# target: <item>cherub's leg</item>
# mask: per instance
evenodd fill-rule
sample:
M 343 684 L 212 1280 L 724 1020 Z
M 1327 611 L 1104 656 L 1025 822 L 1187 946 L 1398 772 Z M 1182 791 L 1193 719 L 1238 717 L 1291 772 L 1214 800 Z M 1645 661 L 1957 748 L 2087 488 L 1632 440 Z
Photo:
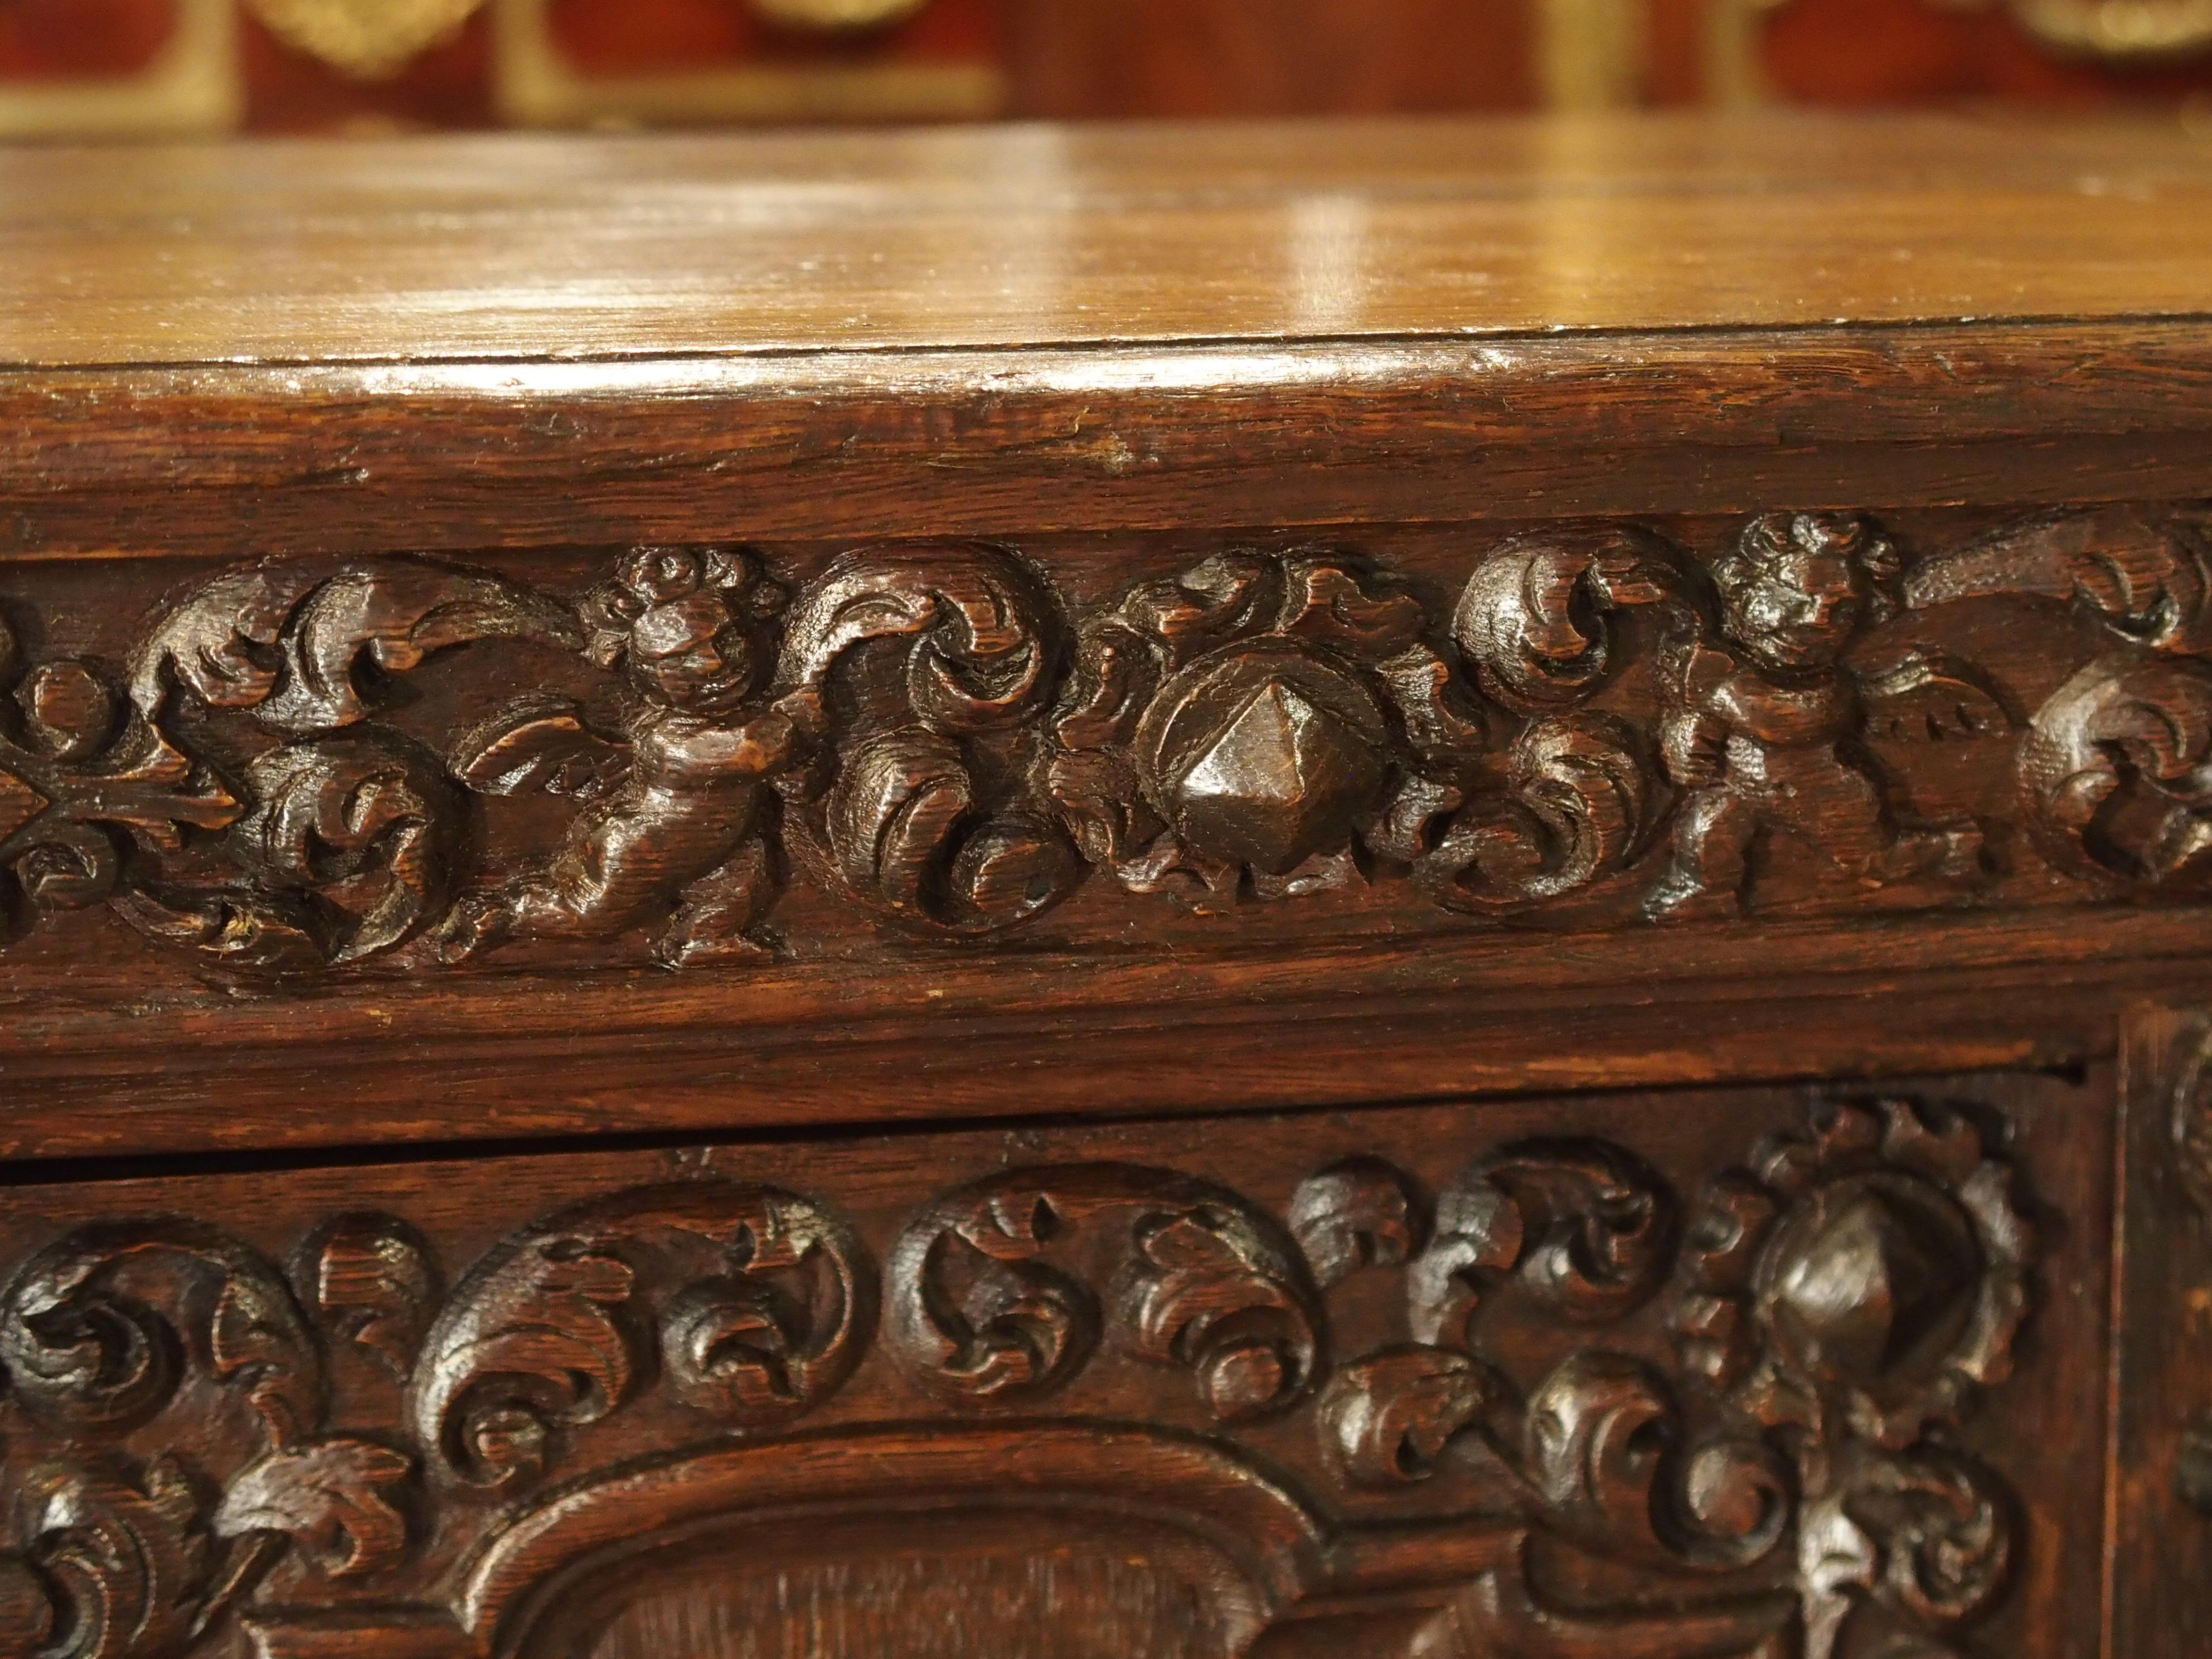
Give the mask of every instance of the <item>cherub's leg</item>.
M 1964 818 L 1897 830 L 1869 871 L 1872 879 L 1885 884 L 1936 872 L 1954 880 L 1966 880 L 1982 872 L 1984 837 L 1979 825 Z
M 1984 842 L 1980 830 L 1970 818 L 1901 828 L 1892 819 L 1881 786 L 1863 771 L 1838 761 L 1824 787 L 1801 796 L 1799 817 L 1803 830 L 1842 867 L 1855 873 L 1865 884 L 1876 887 L 1939 871 L 1961 879 L 1978 870 Z
M 1739 915 L 1749 851 L 1760 823 L 1755 805 L 1734 791 L 1723 787 L 1693 791 L 1684 803 L 1674 830 L 1668 874 L 1646 899 L 1645 912 L 1654 917 L 1732 916 Z
M 521 939 L 605 938 L 617 934 L 647 917 L 693 872 L 714 866 L 744 829 L 746 817 L 737 817 L 735 831 L 710 809 L 728 802 L 633 788 L 589 811 L 572 824 L 561 848 L 547 864 L 489 892 L 476 894 L 455 907 L 438 929 L 435 944 L 441 958 L 453 963 Z M 749 798 L 738 805 L 745 814 L 752 809 Z
M 758 958 L 772 953 L 774 945 L 757 927 L 779 891 L 773 860 L 765 839 L 755 836 L 718 867 L 686 887 L 668 927 L 653 944 L 654 958 L 672 967 L 736 958 Z

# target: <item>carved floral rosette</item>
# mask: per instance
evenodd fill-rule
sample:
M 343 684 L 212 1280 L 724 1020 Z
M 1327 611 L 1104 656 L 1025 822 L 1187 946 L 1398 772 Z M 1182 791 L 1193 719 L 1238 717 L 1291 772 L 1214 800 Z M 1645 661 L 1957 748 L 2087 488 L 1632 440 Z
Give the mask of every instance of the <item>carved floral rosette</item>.
M 1771 848 L 1797 848 L 1821 875 L 1786 901 L 1844 907 L 1973 902 L 2023 860 L 2089 896 L 2193 887 L 2206 865 L 2212 713 L 2206 530 L 2199 514 L 2107 508 L 2033 519 L 1958 544 L 1909 547 L 1856 514 L 1767 514 L 1701 550 L 1644 526 L 1568 525 L 1512 536 L 1473 557 L 1448 614 L 1414 581 L 1335 550 L 1226 551 L 1082 607 L 1016 551 L 963 542 L 859 549 L 796 584 L 738 547 L 638 547 L 580 596 L 421 557 L 273 562 L 223 574 L 169 605 L 120 664 L 70 656 L 33 664 L 1 629 L 0 902 L 9 926 L 97 903 L 227 973 L 458 963 L 520 942 L 605 954 L 633 936 L 670 965 L 759 958 L 799 947 L 773 923 L 787 884 L 803 879 L 892 926 L 960 939 L 1028 924 L 1100 873 L 1134 896 L 1171 895 L 1200 909 L 1402 883 L 1444 910 L 1575 927 L 1733 914 L 1763 902 Z M 1999 601 L 2079 618 L 2075 664 L 2052 688 L 2025 689 L 2029 664 L 1963 655 L 1964 619 Z M 460 677 L 468 715 L 449 730 L 423 731 L 406 683 L 434 659 L 465 650 L 501 667 Z M 489 850 L 482 809 L 500 798 L 544 802 L 533 847 Z M 1923 815 L 1913 803 L 2000 757 L 2011 796 Z M 566 655 L 588 690 L 499 678 Z
M 592 1504 L 738 1456 L 902 1432 L 941 1481 L 968 1444 L 1044 1449 L 1054 1434 L 1235 1470 L 1220 1490 L 1278 1493 L 1349 1553 L 1316 1556 L 1290 1599 L 1330 1591 L 1328 1563 L 1421 1531 L 1480 1542 L 1426 1592 L 1434 1627 L 1533 1656 L 1785 1651 L 1821 1659 L 1964 1653 L 2008 1586 L 2021 1520 L 2002 1480 L 1963 1446 L 1960 1427 L 2008 1371 L 2034 1252 L 2005 1162 L 1968 1110 L 1888 1101 L 1818 1105 L 1807 1131 L 1775 1138 L 1687 1205 L 1625 1147 L 1593 1139 L 1519 1140 L 1485 1151 L 1437 1192 L 1379 1157 L 1347 1158 L 1304 1181 L 1279 1217 L 1225 1186 L 1171 1169 L 1109 1163 L 1041 1164 L 988 1175 L 921 1205 L 891 1237 L 879 1274 L 855 1227 L 817 1198 L 707 1173 L 573 1204 L 501 1241 L 450 1285 L 421 1233 L 393 1216 L 348 1212 L 315 1227 L 282 1267 L 232 1237 L 191 1220 L 98 1223 L 53 1241 L 16 1267 L 0 1296 L 0 1452 L 16 1484 L 0 1525 L 0 1651 L 139 1659 L 188 1654 L 236 1627 L 398 1628 L 439 1655 L 490 1653 L 483 1588 L 575 1514 L 589 1549 L 610 1536 Z M 743 1519 L 743 1481 L 714 1510 Z M 1088 1480 L 1098 1461 L 1051 1465 Z

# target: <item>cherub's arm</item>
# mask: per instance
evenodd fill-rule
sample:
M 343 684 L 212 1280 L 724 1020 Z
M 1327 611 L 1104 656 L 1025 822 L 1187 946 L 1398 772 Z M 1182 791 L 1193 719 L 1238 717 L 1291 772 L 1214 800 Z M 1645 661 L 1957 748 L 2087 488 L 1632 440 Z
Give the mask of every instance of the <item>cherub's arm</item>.
M 650 741 L 671 763 L 684 772 L 731 779 L 769 777 L 787 769 L 797 757 L 803 740 L 793 723 L 781 712 L 771 711 L 731 726 L 688 716 L 666 719 L 652 732 Z
M 1726 772 L 1726 744 L 1732 727 L 1716 708 L 1716 692 L 1735 665 L 1724 653 L 1699 645 L 1668 665 L 1676 680 L 1677 697 L 1661 726 L 1661 757 L 1669 776 L 1680 786 L 1694 788 L 1717 785 Z

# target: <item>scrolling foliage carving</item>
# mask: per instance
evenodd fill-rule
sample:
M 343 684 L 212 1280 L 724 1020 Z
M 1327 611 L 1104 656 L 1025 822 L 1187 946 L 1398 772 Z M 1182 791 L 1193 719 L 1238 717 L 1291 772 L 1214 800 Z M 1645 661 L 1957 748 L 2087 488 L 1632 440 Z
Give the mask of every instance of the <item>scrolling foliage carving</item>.
M 1383 1491 L 1450 1477 L 1487 1481 L 1545 1534 L 1608 1559 L 1707 1580 L 1680 1628 L 1728 1631 L 1741 1651 L 1785 1635 L 1814 1659 L 1902 1642 L 1913 1652 L 1941 1653 L 2003 1593 L 2014 1554 L 2014 1505 L 1996 1474 L 1955 1448 L 1948 1433 L 1982 1389 L 2004 1378 L 2025 1302 L 2032 1239 L 2012 1198 L 2010 1174 L 1964 1115 L 1895 1101 L 1819 1108 L 1810 1133 L 1761 1147 L 1749 1169 L 1723 1173 L 1678 1225 L 1668 1192 L 1617 1150 L 1596 1142 L 1512 1147 L 1473 1165 L 1439 1200 L 1437 1234 L 1406 1271 L 1415 1340 L 1342 1364 L 1319 1401 L 1323 1448 L 1349 1487 Z M 1510 1377 L 1491 1352 L 1474 1287 L 1519 1291 L 1524 1309 L 1620 1331 L 1621 1346 L 1577 1346 L 1531 1382 Z M 1547 1650 L 1577 1655 L 1609 1651 L 1604 1626 L 1559 1620 Z M 1676 1337 L 1677 1363 L 1665 1365 L 1638 1346 L 1636 1321 L 1647 1308 L 1662 1314 Z
M 1072 609 L 1046 575 L 1004 549 L 957 542 L 864 548 L 796 583 L 730 547 L 639 547 L 574 599 L 493 574 L 409 557 L 275 562 L 223 574 L 156 619 L 127 662 L 25 661 L 14 635 L 0 630 L 0 901 L 9 927 L 44 912 L 107 903 L 149 935 L 238 973 L 343 967 L 380 957 L 428 967 L 526 942 L 604 952 L 639 934 L 670 965 L 760 957 L 787 947 L 771 921 L 779 897 L 800 879 L 892 925 L 954 939 L 1014 928 L 1059 904 L 1092 875 L 1214 913 L 1245 901 L 1336 891 L 1563 927 L 1736 915 L 1764 904 L 1916 905 L 2143 892 L 2201 877 L 2212 820 L 2212 623 L 2207 532 L 2197 516 L 2105 508 L 2026 521 L 1959 544 L 1913 548 L 1859 515 L 1773 513 L 1736 526 L 1711 549 L 1627 526 L 1565 526 L 1508 538 L 1471 559 L 1448 614 L 1410 579 L 1328 550 L 1227 552 Z M 407 682 L 434 658 L 504 643 L 597 677 L 596 690 L 552 690 L 540 671 L 464 676 L 459 718 L 426 732 Z M 2081 629 L 2033 661 L 1996 659 L 1972 618 L 1998 602 Z M 481 825 L 501 799 L 543 809 L 529 848 L 489 855 Z M 2009 769 L 2010 787 L 1960 803 L 1957 780 Z
M 15 1497 L 15 1551 L 0 1558 L 1 1634 L 23 1642 L 21 1650 L 100 1659 L 185 1653 L 290 1553 L 331 1579 L 373 1578 L 404 1559 L 410 1537 L 402 1492 L 412 1480 L 414 1458 L 386 1441 L 330 1432 L 322 1341 L 283 1275 L 246 1245 L 199 1223 L 88 1226 L 22 1263 L 0 1297 L 0 1356 L 12 1398 L 53 1455 L 31 1468 Z
M 1635 1624 L 1644 1652 L 1799 1652 L 1814 1659 L 1952 1651 L 2006 1590 L 2018 1521 L 2007 1488 L 1950 1431 L 2007 1372 L 2033 1250 L 2003 1164 L 1964 1113 L 1898 1102 L 1826 1105 L 1689 1201 L 1625 1147 L 1594 1139 L 1520 1140 L 1482 1152 L 1437 1191 L 1372 1154 L 1333 1163 L 1301 1184 L 1279 1216 L 1228 1188 L 1175 1170 L 1101 1162 L 1017 1167 L 955 1188 L 891 1224 L 880 1277 L 858 1229 L 817 1198 L 714 1176 L 627 1189 L 564 1208 L 501 1241 L 449 1286 L 425 1237 L 394 1216 L 348 1212 L 313 1229 L 283 1270 L 225 1232 L 185 1219 L 88 1225 L 36 1251 L 0 1291 L 0 1453 L 18 1488 L 0 1520 L 0 1651 L 145 1658 L 186 1654 L 248 1617 L 360 1632 L 397 1620 L 405 1652 L 485 1653 L 468 1566 L 533 1514 L 591 1513 L 589 1497 L 764 1440 L 793 1455 L 886 1426 L 929 1446 L 985 1425 L 1159 1435 L 1299 1480 L 1344 1540 L 1479 1532 L 1496 1545 L 1475 1569 L 1451 1553 L 1435 1594 L 1515 1653 L 1599 1659 Z
M 408 1412 L 415 1438 L 443 1469 L 469 1484 L 502 1487 L 533 1479 L 553 1456 L 556 1437 L 604 1419 L 656 1376 L 684 1404 L 726 1428 L 760 1428 L 795 1419 L 839 1387 L 854 1366 L 875 1320 L 875 1277 L 847 1227 L 809 1200 L 783 1191 L 703 1182 L 636 1191 L 553 1218 L 501 1246 L 456 1291 L 428 1334 L 410 1385 Z
M 1089 1362 L 1109 1328 L 1140 1360 L 1190 1370 L 1213 1417 L 1231 1423 L 1272 1414 L 1296 1404 L 1313 1383 L 1322 1358 L 1322 1312 L 1305 1263 L 1279 1227 L 1231 1193 L 1160 1170 L 1107 1164 L 1022 1170 L 960 1190 L 932 1206 L 902 1234 L 891 1258 L 888 1340 L 918 1375 L 953 1396 L 982 1401 L 1030 1399 L 1062 1385 Z M 1078 1272 L 1053 1263 L 1090 1228 L 1120 1223 L 1104 1295 Z

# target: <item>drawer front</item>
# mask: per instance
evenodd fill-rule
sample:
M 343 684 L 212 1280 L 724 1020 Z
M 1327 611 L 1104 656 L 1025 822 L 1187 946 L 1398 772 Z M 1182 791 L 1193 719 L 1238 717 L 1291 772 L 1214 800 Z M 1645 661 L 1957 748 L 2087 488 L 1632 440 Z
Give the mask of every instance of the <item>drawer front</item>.
M 2112 1091 L 2098 1073 L 1942 1078 L 1894 1085 L 1687 1091 L 1158 1123 L 596 1152 L 16 1188 L 4 1207 L 0 1553 L 0 1652 L 807 1659 L 1188 1659 L 1218 1656 L 2052 1656 L 2094 1651 L 2103 1595 Z

